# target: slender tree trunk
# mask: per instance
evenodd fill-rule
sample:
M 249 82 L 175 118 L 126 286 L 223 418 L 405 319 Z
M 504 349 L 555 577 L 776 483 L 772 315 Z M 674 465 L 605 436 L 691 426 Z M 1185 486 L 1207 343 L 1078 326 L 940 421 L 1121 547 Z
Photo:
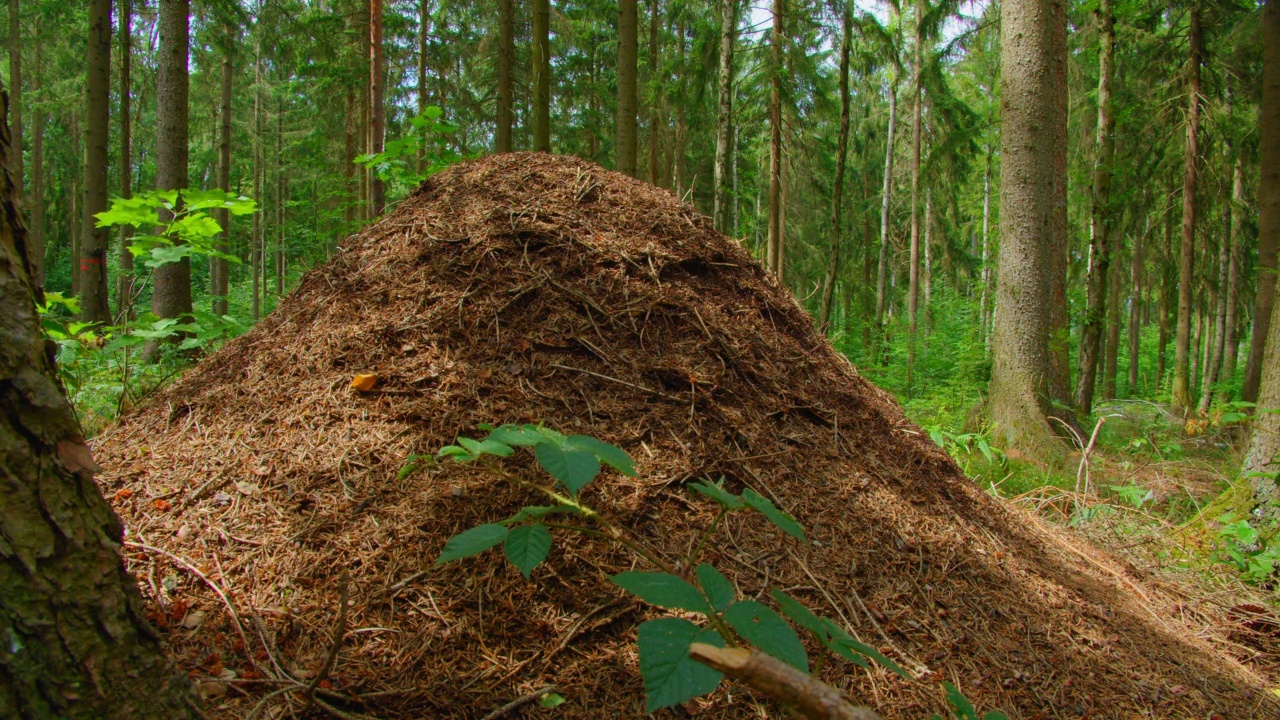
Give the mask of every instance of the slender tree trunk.
M 783 249 L 782 193 L 782 99 L 783 25 L 784 13 L 783 0 L 773 0 L 773 22 L 771 43 L 770 84 L 770 147 L 768 225 L 766 266 L 781 283 L 783 279 L 782 259 Z
M 648 110 L 648 178 L 650 183 L 655 185 L 659 184 L 659 141 L 661 106 L 660 98 L 664 84 L 659 81 L 660 54 L 659 41 L 660 14 L 658 0 L 650 0 L 649 17 L 649 52 L 648 56 L 649 72 L 648 93 L 649 97 Z
M 283 119 L 284 109 L 282 96 L 277 101 L 274 172 L 276 182 L 275 195 L 275 229 L 276 237 L 274 258 L 275 282 L 275 291 L 277 299 L 277 305 L 284 292 L 284 274 L 285 268 L 284 231 L 285 177 L 282 161 Z
M 119 13 L 120 99 L 120 197 L 127 200 L 132 197 L 133 172 L 131 139 L 132 135 L 131 91 L 132 51 L 132 0 L 121 0 Z M 132 317 L 135 291 L 134 286 L 134 256 L 128 249 L 131 243 L 132 227 L 128 225 L 121 225 L 118 255 L 119 261 L 117 296 L 118 307 L 117 312 L 118 322 L 124 322 Z
M 617 68 L 617 86 L 618 90 L 616 124 L 616 166 L 618 171 L 633 177 L 637 177 L 637 143 L 636 132 L 638 99 L 637 92 L 637 0 L 619 0 Z
M 157 190 L 186 189 L 188 182 L 188 106 L 189 0 L 159 0 L 159 23 L 160 47 L 157 76 Z M 177 318 L 192 313 L 190 258 L 184 258 L 180 261 L 159 266 L 154 273 L 153 313 L 162 318 Z M 154 357 L 155 350 L 151 350 L 147 356 Z
M 255 323 L 261 318 L 260 264 L 262 259 L 263 233 L 262 157 L 261 140 L 262 130 L 261 113 L 261 59 L 259 46 L 255 43 L 254 88 L 253 130 L 253 193 L 259 209 L 254 213 L 250 253 L 251 258 L 252 316 Z M 367 107 L 366 103 L 361 103 L 361 107 Z
M 234 69 L 231 55 L 228 53 L 223 56 L 221 67 L 219 148 L 218 165 L 218 188 L 225 192 L 230 192 L 230 174 L 232 155 L 232 100 Z M 211 291 L 214 298 L 212 306 L 215 315 L 224 315 L 228 313 L 229 271 L 228 261 L 224 258 L 214 258 L 214 274 Z M 230 252 L 230 212 L 224 209 L 220 213 L 219 222 L 222 227 L 221 238 L 217 247 L 218 251 L 225 254 Z M 228 35 L 232 34 L 233 29 L 228 27 Z
M 993 343 L 993 365 L 988 408 L 999 444 L 1036 458 L 1057 458 L 1061 449 L 1048 423 L 1049 397 L 1047 370 L 1049 363 L 1051 247 L 1066 243 L 1066 65 L 1067 57 L 1065 4 L 1056 0 L 1005 0 L 1001 5 L 1001 110 L 1003 122 L 1002 186 L 1000 196 L 1001 239 Z
M 42 105 L 36 104 L 34 110 L 34 125 L 32 135 L 32 177 L 30 199 L 30 216 L 33 222 L 32 245 L 34 280 L 38 287 L 43 288 L 45 279 L 46 229 L 44 185 L 44 142 L 45 111 Z M 42 85 L 42 29 L 38 26 L 35 32 L 36 46 L 35 44 L 34 90 L 39 91 Z
M 716 228 L 723 232 L 728 232 L 729 160 L 733 134 L 732 123 L 733 55 L 736 40 L 737 20 L 737 0 L 720 0 L 721 18 L 718 84 L 717 137 L 714 173 L 713 219 Z
M 1169 320 L 1172 312 L 1173 280 L 1172 240 L 1173 236 L 1173 216 L 1171 183 L 1166 183 L 1165 196 L 1166 200 L 1164 224 L 1164 251 L 1161 263 L 1161 284 L 1158 327 L 1158 345 L 1156 379 L 1157 392 L 1163 392 L 1167 366 L 1167 345 L 1169 337 Z
M 500 0 L 500 28 L 498 66 L 498 119 L 496 133 L 496 138 L 500 143 L 503 130 L 502 117 L 502 94 L 505 69 L 506 97 L 506 135 L 507 149 L 497 152 L 510 152 L 511 117 L 511 56 L 509 52 L 512 41 L 511 28 L 502 26 L 504 21 L 513 22 L 512 16 L 503 17 L 504 12 L 512 13 L 512 0 Z M 427 54 L 430 23 L 429 0 L 420 0 L 419 15 L 417 85 L 417 114 L 423 116 L 429 104 L 427 76 L 428 72 Z M 418 148 L 418 174 L 426 172 L 425 145 Z
M 1131 296 L 1129 310 L 1128 338 L 1129 342 L 1128 384 L 1127 393 L 1129 397 L 1136 397 L 1139 378 L 1139 369 L 1142 297 L 1143 297 L 1142 276 L 1144 245 L 1149 226 L 1149 213 L 1145 213 L 1143 233 L 1135 237 L 1131 260 L 1130 277 Z
M 1110 248 L 1112 216 L 1110 204 L 1110 187 L 1115 146 L 1114 117 L 1112 110 L 1112 86 L 1114 71 L 1114 23 L 1113 0 L 1100 0 L 1097 16 L 1099 28 L 1099 70 L 1096 153 L 1092 180 L 1093 204 L 1090 229 L 1091 239 L 1086 284 L 1086 308 L 1082 322 L 1075 404 L 1083 415 L 1091 414 L 1099 352 L 1099 345 L 1107 304 L 1107 279 L 1111 256 Z
M 110 230 L 98 227 L 95 215 L 107 209 L 107 185 L 111 27 L 111 0 L 90 0 L 88 7 L 88 38 L 86 48 L 85 119 L 83 180 L 85 191 L 82 213 L 80 320 L 84 322 L 110 323 L 110 316 L 106 259 Z
M 0 317 L 5 317 L 0 344 L 0 466 L 5 469 L 0 502 L 0 607 L 0 632 L 5 638 L 5 651 L 0 653 L 0 714 L 6 717 L 122 720 L 136 718 L 193 718 L 201 716 L 190 682 L 163 656 L 161 639 L 146 620 L 136 579 L 127 572 L 121 559 L 122 524 L 102 497 L 92 475 L 98 470 L 65 395 L 41 332 L 34 302 L 44 302 L 43 294 L 34 281 L 34 265 L 16 197 L 7 122 L 0 120 L 0 305 Z M 0 119 L 7 109 L 7 98 L 0 98 Z
M 836 171 L 833 183 L 831 221 L 826 269 L 823 279 L 818 326 L 820 333 L 827 334 L 830 328 L 831 311 L 840 264 L 840 240 L 843 221 L 843 192 L 846 167 L 848 139 L 850 127 L 850 101 L 849 72 L 853 19 L 851 10 L 846 3 L 842 12 L 842 39 L 840 47 L 839 74 L 840 101 L 841 105 L 839 125 L 838 144 L 836 151 Z
M 889 91 L 888 123 L 881 204 L 879 257 L 876 284 L 875 309 L 875 343 L 877 350 L 884 341 L 885 331 L 885 318 L 888 296 L 889 245 L 891 222 L 890 216 L 893 181 L 893 166 L 896 130 L 898 70 L 895 64 Z
M 1193 292 L 1193 274 L 1198 148 L 1198 131 L 1200 107 L 1200 67 L 1202 56 L 1202 36 L 1199 5 L 1193 3 L 1191 10 L 1189 39 L 1190 49 L 1187 84 L 1188 108 L 1186 124 L 1185 166 L 1183 197 L 1182 237 L 1179 268 L 1179 292 L 1177 333 L 1175 343 L 1175 361 L 1173 387 L 1173 404 L 1188 416 L 1194 408 L 1191 397 L 1190 374 L 1190 341 Z
M 1113 262 L 1109 267 L 1107 281 L 1110 287 L 1109 292 L 1112 300 L 1108 305 L 1106 317 L 1107 338 L 1103 360 L 1103 391 L 1102 395 L 1104 400 L 1114 400 L 1117 396 L 1118 354 L 1119 356 L 1122 295 L 1121 268 Z M 1120 224 L 1117 220 L 1112 231 L 1114 235 L 1111 241 L 1112 247 L 1118 252 L 1123 241 L 1123 231 Z
M 1263 18 L 1263 36 L 1264 58 L 1261 118 L 1261 179 L 1259 187 L 1259 242 L 1268 241 L 1274 247 L 1280 239 L 1280 0 L 1267 0 Z M 1249 478 L 1253 485 L 1255 499 L 1272 520 L 1279 512 L 1280 504 L 1276 476 L 1280 468 L 1280 413 L 1259 413 L 1254 421 L 1251 443 L 1242 468 L 1242 476 Z M 1260 364 L 1260 382 L 1257 402 L 1260 409 L 1280 409 L 1280 323 L 1269 323 L 1264 362 Z M 1260 274 L 1259 281 L 1277 285 L 1274 276 L 1269 280 Z M 1270 477 L 1258 474 L 1269 473 Z
M 532 33 L 533 119 L 533 150 L 540 152 L 551 152 L 550 132 L 550 77 L 551 71 L 549 33 L 549 0 L 532 0 Z
M 1223 367 L 1221 375 L 1224 382 L 1230 382 L 1234 377 L 1239 350 L 1238 326 L 1239 322 L 1238 312 L 1239 304 L 1241 249 L 1240 245 L 1243 234 L 1242 228 L 1245 216 L 1244 207 L 1244 180 L 1243 159 L 1239 150 L 1233 148 L 1234 158 L 1232 187 L 1232 200 L 1230 206 L 1231 221 L 1229 241 L 1230 245 L 1228 270 Z
M 382 0 L 370 0 L 370 153 L 375 155 L 383 153 L 385 139 L 384 66 Z M 370 196 L 372 217 L 376 217 L 382 214 L 385 204 L 385 183 L 375 172 L 370 178 Z
M 981 250 L 981 287 L 980 296 L 979 331 L 984 343 L 985 354 L 989 356 L 991 335 L 988 331 L 991 312 L 988 301 L 988 294 L 991 288 L 990 278 L 989 241 L 990 220 L 991 170 L 992 152 L 989 145 L 986 149 L 985 158 Z
M 23 153 L 23 102 L 22 93 L 24 89 L 21 78 L 21 57 L 23 45 L 21 37 L 20 0 L 9 0 L 9 32 L 10 88 L 11 92 L 10 115 L 13 151 L 10 156 L 11 167 L 15 181 L 15 203 L 19 208 L 25 207 Z
M 513 69 L 515 58 L 514 48 L 515 26 L 515 7 L 514 0 L 499 0 L 499 43 L 497 63 L 497 101 L 495 147 L 496 153 L 507 153 L 513 150 L 512 137 L 514 117 Z M 426 0 L 423 1 L 425 23 L 425 14 Z
M 1202 412 L 1207 412 L 1212 402 L 1215 386 L 1220 377 L 1226 340 L 1227 288 L 1231 250 L 1230 231 L 1232 223 L 1229 199 L 1228 199 L 1224 231 L 1218 241 L 1218 276 L 1216 286 L 1211 294 L 1210 308 L 1214 314 L 1213 331 L 1211 339 L 1207 342 L 1208 350 L 1208 362 L 1205 369 L 1198 408 Z
M 906 368 L 906 382 L 908 397 L 912 394 L 916 353 L 920 264 L 920 177 L 922 130 L 921 124 L 923 39 L 922 24 L 923 7 L 918 7 L 916 15 L 916 32 L 914 52 L 912 93 L 913 97 L 912 114 L 911 214 L 911 230 L 909 256 L 907 307 L 908 311 L 908 350 Z
M 346 98 L 346 113 L 344 125 L 345 144 L 342 168 L 348 199 L 344 206 L 344 221 L 349 224 L 353 222 L 356 216 L 357 196 L 359 192 L 358 184 L 355 178 L 356 166 L 354 161 L 355 153 L 357 114 L 356 109 L 355 92 L 348 86 Z M 257 126 L 256 120 L 258 108 L 257 92 L 255 79 L 254 106 L 254 131 L 256 139 Z M 254 172 L 256 177 L 256 140 L 255 141 Z M 257 196 L 255 191 L 255 200 L 262 201 Z M 254 213 L 255 221 L 258 214 Z M 255 61 L 255 75 L 257 73 Z
M 68 212 L 68 222 L 70 229 L 71 250 L 70 254 L 71 284 L 71 295 L 78 297 L 80 290 L 81 271 L 80 267 L 82 222 L 80 216 L 82 205 L 80 200 L 81 184 L 81 178 L 73 175 L 69 187 Z M 75 141 L 80 136 L 78 114 L 71 117 L 71 126 L 74 151 L 76 155 L 80 155 L 80 143 Z

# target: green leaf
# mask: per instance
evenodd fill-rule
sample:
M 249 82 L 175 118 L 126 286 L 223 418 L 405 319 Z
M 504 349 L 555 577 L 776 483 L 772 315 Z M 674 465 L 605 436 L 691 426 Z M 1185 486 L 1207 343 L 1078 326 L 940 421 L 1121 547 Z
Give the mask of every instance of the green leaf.
M 735 589 L 731 582 L 726 578 L 714 567 L 706 563 L 702 563 L 696 568 L 695 572 L 702 590 L 710 600 L 716 611 L 723 611 L 734 599 L 736 595 Z
M 724 647 L 726 642 L 714 630 L 702 628 L 686 620 L 677 618 L 660 618 L 642 623 L 638 630 L 638 643 L 640 668 L 647 695 L 647 710 L 652 712 L 662 708 L 677 705 L 715 690 L 723 676 L 718 672 L 690 658 L 689 647 L 695 642 Z
M 444 549 L 435 562 L 436 565 L 476 555 L 503 542 L 509 534 L 505 527 L 495 524 L 485 524 L 470 529 L 454 536 L 447 542 Z
M 536 520 L 554 514 L 580 514 L 579 510 L 571 506 L 563 505 L 555 506 L 528 506 L 524 507 L 515 515 L 508 519 L 501 522 L 500 524 L 507 525 L 515 524 L 531 519 Z
M 609 577 L 610 581 L 622 588 L 636 595 L 646 602 L 659 607 L 670 609 L 680 609 L 703 614 L 709 614 L 713 611 L 705 599 L 694 586 L 683 579 L 669 573 L 661 572 L 628 571 Z
M 518 526 L 507 533 L 504 546 L 506 556 L 511 563 L 518 568 L 525 578 L 529 579 L 534 568 L 546 559 L 552 543 L 551 534 L 547 528 L 540 524 Z
M 558 480 L 574 495 L 600 472 L 600 462 L 594 454 L 576 450 L 567 450 L 548 442 L 541 442 L 534 447 L 535 456 L 541 466 L 551 475 Z
M 728 607 L 723 614 L 724 620 L 747 641 L 759 649 L 806 673 L 808 672 L 807 655 L 803 645 L 793 628 L 774 611 L 761 603 L 751 600 L 742 600 Z
M 770 501 L 749 488 L 743 491 L 742 499 L 747 505 L 763 514 L 773 524 L 785 533 L 807 544 L 803 529 L 795 519 L 780 510 Z
M 454 457 L 455 462 L 467 462 L 475 459 L 475 456 L 463 447 L 456 445 L 449 445 L 441 448 L 437 454 L 437 458 L 442 459 L 448 457 Z
M 943 685 L 948 703 L 954 708 L 956 716 L 961 720 L 980 720 L 976 710 L 973 705 L 963 694 L 960 690 L 950 683 L 944 681 Z
M 837 647 L 842 647 L 874 660 L 879 664 L 905 679 L 912 680 L 911 676 L 900 666 L 873 647 L 854 639 L 828 619 L 824 619 L 825 623 L 832 632 L 833 638 L 832 642 L 833 650 Z
M 433 457 L 429 455 L 412 454 L 406 458 L 405 463 L 399 471 L 397 475 L 397 480 L 404 480 L 414 473 L 419 468 L 420 464 Z
M 829 634 L 821 619 L 801 603 L 779 589 L 773 589 L 770 594 L 779 605 L 785 615 L 802 628 L 813 634 L 822 642 L 826 644 L 829 638 Z
M 712 483 L 704 481 L 690 482 L 690 488 L 714 500 L 728 509 L 739 509 L 746 506 L 742 497 L 724 490 L 720 482 Z
M 584 435 L 571 435 L 566 440 L 566 448 L 580 450 L 593 454 L 601 461 L 626 476 L 633 477 L 637 475 L 632 458 L 619 448 L 596 438 Z
M 471 455 L 477 457 L 484 454 L 489 454 L 501 457 L 508 457 L 512 455 L 514 451 L 509 445 L 490 439 L 482 441 L 476 441 L 473 439 L 459 436 L 458 441 Z
M 537 431 L 536 427 L 522 426 L 507 424 L 492 430 L 486 439 L 512 446 L 534 446 L 549 439 L 543 434 Z
M 565 698 L 558 694 L 553 692 L 543 695 L 539 700 L 539 704 L 543 707 L 549 709 L 553 709 L 566 702 Z

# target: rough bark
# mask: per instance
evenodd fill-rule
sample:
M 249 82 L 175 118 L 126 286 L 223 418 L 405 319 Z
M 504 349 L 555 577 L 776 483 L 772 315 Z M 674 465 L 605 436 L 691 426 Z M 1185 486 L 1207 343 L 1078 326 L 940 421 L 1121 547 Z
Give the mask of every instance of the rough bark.
M 260 319 L 261 311 L 260 267 L 262 258 L 263 217 L 262 198 L 262 159 L 261 138 L 262 134 L 261 59 L 259 46 L 255 43 L 253 127 L 253 196 L 259 201 L 258 210 L 253 214 L 252 233 L 250 244 L 251 286 L 252 301 L 251 306 L 252 317 L 255 322 Z M 360 103 L 361 108 L 367 108 L 367 104 Z
M 1066 15 L 1063 0 L 1005 0 L 1001 6 L 1001 100 L 1003 124 L 1002 190 L 1000 196 L 1000 231 L 999 276 L 993 335 L 993 366 L 988 408 L 998 443 L 1030 457 L 1052 460 L 1060 455 L 1061 447 L 1048 424 L 1049 394 L 1047 371 L 1049 360 L 1051 247 L 1066 243 Z
M 713 217 L 716 228 L 727 233 L 729 205 L 728 201 L 730 177 L 729 169 L 730 147 L 733 138 L 732 119 L 732 101 L 733 55 L 736 38 L 737 16 L 737 0 L 720 0 L 721 18 L 718 81 L 717 136 L 714 173 Z
M 507 106 L 506 133 L 507 149 L 497 152 L 510 152 L 511 112 L 511 62 L 512 54 L 508 53 L 505 57 L 507 64 L 503 67 L 504 51 L 510 51 L 512 42 L 512 27 L 503 27 L 503 13 L 509 11 L 513 16 L 512 0 L 500 0 L 498 76 L 498 105 L 496 139 L 500 141 L 503 129 L 502 106 L 503 76 L 504 68 L 506 73 Z M 421 0 L 419 7 L 418 47 L 417 58 L 417 114 L 424 114 L 428 105 L 428 42 L 430 23 L 429 0 Z M 420 174 L 426 172 L 425 145 L 418 148 L 418 170 Z M 506 18 L 514 24 L 512 17 Z
M 1110 243 L 1112 218 L 1110 198 L 1110 188 L 1115 145 L 1115 121 L 1112 109 L 1112 85 L 1114 73 L 1114 21 L 1113 0 L 1100 0 L 1097 16 L 1099 31 L 1099 73 L 1097 119 L 1096 154 L 1092 182 L 1093 204 L 1090 229 L 1090 242 L 1086 283 L 1086 306 L 1081 325 L 1081 337 L 1078 358 L 1078 374 L 1074 404 L 1084 416 L 1091 414 L 1102 330 L 1107 302 L 1107 279 L 1111 253 Z
M 1194 408 L 1191 397 L 1190 376 L 1190 351 L 1194 253 L 1198 148 L 1198 132 L 1200 108 L 1200 70 L 1202 51 L 1202 35 L 1199 6 L 1193 3 L 1190 14 L 1189 57 L 1187 76 L 1187 104 L 1183 201 L 1182 234 L 1179 265 L 1179 294 L 1172 401 L 1186 415 L 1190 415 Z
M 217 185 L 224 192 L 230 192 L 230 172 L 232 157 L 232 112 L 234 68 L 231 55 L 228 51 L 222 59 L 221 71 L 219 125 L 218 170 Z M 213 258 L 213 271 L 211 281 L 212 307 L 214 314 L 224 315 L 228 312 L 229 270 L 228 261 L 224 258 Z M 219 252 L 228 253 L 230 246 L 230 212 L 224 209 L 220 212 L 218 220 L 222 228 L 221 236 L 217 246 Z M 228 27 L 228 35 L 233 32 Z
M 840 239 L 843 222 L 843 192 L 847 158 L 847 150 L 850 125 L 850 105 L 849 72 L 853 19 L 851 9 L 845 4 L 842 14 L 842 35 L 839 65 L 840 113 L 838 139 L 836 154 L 836 170 L 833 183 L 831 220 L 826 268 L 823 279 L 818 326 L 820 332 L 826 334 L 830 328 L 831 311 L 840 264 Z
M 186 188 L 188 183 L 189 51 L 189 0 L 159 0 L 159 30 L 160 44 L 157 75 L 157 143 L 156 184 L 157 190 L 174 190 Z M 192 310 L 190 260 L 185 258 L 178 262 L 165 264 L 157 268 L 154 274 L 153 312 L 160 318 L 175 318 L 190 314 Z
M 1130 293 L 1128 332 L 1129 349 L 1128 382 L 1127 394 L 1131 397 L 1136 396 L 1139 378 L 1140 335 L 1141 331 L 1141 310 L 1143 303 L 1142 271 L 1144 260 L 1144 245 L 1149 225 L 1149 213 L 1144 220 L 1144 232 L 1135 237 L 1130 266 Z
M 906 381 L 908 397 L 911 393 L 916 355 L 920 274 L 920 180 L 922 133 L 921 113 L 922 109 L 923 13 L 923 7 L 918 7 L 916 15 L 916 34 L 914 46 L 912 93 L 913 98 L 912 113 L 912 153 L 911 176 L 911 217 L 907 299 L 908 321 L 908 350 L 906 368 Z
M 649 71 L 648 86 L 648 179 L 651 184 L 659 185 L 659 142 L 661 105 L 660 101 L 662 84 L 658 80 L 660 62 L 659 33 L 659 9 L 658 0 L 650 0 L 649 15 L 649 37 L 648 60 Z
M 98 227 L 95 215 L 107 210 L 107 184 L 111 26 L 111 0 L 91 0 L 88 4 L 88 33 L 86 49 L 85 116 L 83 179 L 85 193 L 82 208 L 82 223 L 80 321 L 106 323 L 110 322 L 109 297 L 106 258 L 109 241 L 109 228 Z
M 885 331 L 885 317 L 888 295 L 888 272 L 891 199 L 893 183 L 893 167 L 896 126 L 898 71 L 895 65 L 889 90 L 888 122 L 881 203 L 879 256 L 876 283 L 875 308 L 875 318 L 876 336 L 874 341 L 877 348 L 883 343 Z
M 495 147 L 496 153 L 507 153 L 513 150 L 512 137 L 514 118 L 513 68 L 515 59 L 514 47 L 515 25 L 515 9 L 514 0 L 499 0 L 499 43 L 497 63 L 497 101 Z M 424 16 L 424 24 L 426 0 L 423 0 Z
M 1213 331 L 1212 336 L 1208 342 L 1208 361 L 1205 368 L 1198 406 L 1198 411 L 1207 412 L 1212 402 L 1215 385 L 1219 380 L 1226 339 L 1227 290 L 1226 286 L 1229 271 L 1231 242 L 1230 238 L 1231 216 L 1229 208 L 1224 218 L 1226 226 L 1225 231 L 1218 240 L 1218 277 L 1210 299 L 1210 309 L 1214 314 Z
M 773 17 L 771 41 L 769 121 L 770 127 L 770 151 L 768 205 L 768 234 L 765 266 L 782 282 L 783 277 L 782 258 L 784 254 L 782 246 L 784 242 L 782 215 L 782 95 L 782 46 L 784 41 L 783 24 L 784 13 L 783 0 L 773 0 L 772 11 Z
M 990 264 L 989 260 L 990 248 L 989 238 L 990 230 L 991 165 L 992 153 L 988 145 L 985 155 L 981 249 L 981 281 L 979 321 L 980 327 L 980 334 L 983 339 L 985 354 L 989 355 L 991 335 L 988 329 L 990 325 L 989 321 L 991 310 L 988 301 L 988 295 L 991 289 L 990 280 Z
M 383 153 L 385 140 L 385 120 L 384 83 L 385 69 L 383 45 L 383 31 L 382 0 L 370 0 L 370 81 L 369 85 L 370 119 L 369 153 L 375 155 Z M 375 172 L 370 178 L 370 199 L 372 216 L 376 217 L 382 214 L 385 204 L 385 183 Z
M 1117 396 L 1118 355 L 1119 355 L 1122 296 L 1121 268 L 1113 262 L 1108 269 L 1107 282 L 1110 287 L 1109 292 L 1112 299 L 1108 306 L 1106 316 L 1106 328 L 1107 336 L 1103 356 L 1102 399 L 1107 400 L 1114 400 Z M 1123 232 L 1119 222 L 1115 222 L 1111 244 L 1118 252 L 1123 241 Z
M 0 306 L 0 467 L 5 468 L 0 492 L 0 634 L 6 639 L 0 652 L 0 718 L 127 719 L 192 718 L 200 716 L 189 682 L 165 659 L 157 633 L 147 623 L 136 581 L 121 562 L 122 524 L 101 495 L 92 477 L 96 467 L 58 380 L 51 347 L 42 339 L 35 303 L 44 299 L 34 280 L 30 249 L 16 202 L 7 123 L 0 121 Z M 0 118 L 8 101 L 0 92 Z
M 1259 126 L 1264 139 L 1270 137 L 1271 143 L 1262 142 L 1260 157 L 1261 176 L 1259 188 L 1259 222 L 1257 268 L 1257 288 L 1254 301 L 1252 337 L 1241 394 L 1242 400 L 1261 403 L 1260 388 L 1264 370 L 1274 370 L 1277 363 L 1273 358 L 1267 368 L 1263 362 L 1267 340 L 1271 335 L 1274 300 L 1277 292 L 1277 252 L 1280 248 L 1280 33 L 1277 0 L 1268 0 L 1263 22 L 1264 72 Z
M 121 0 L 119 12 L 120 98 L 119 102 L 120 130 L 120 198 L 128 199 L 132 198 L 133 169 L 132 164 L 132 114 L 131 110 L 132 34 L 132 0 Z M 134 303 L 134 256 L 128 249 L 131 243 L 132 227 L 128 225 L 121 225 L 118 254 L 119 262 L 117 296 L 117 317 L 121 322 L 131 317 Z
M 1229 240 L 1230 244 L 1228 267 L 1224 352 L 1221 379 L 1225 382 L 1229 382 L 1234 378 L 1239 350 L 1239 293 L 1240 289 L 1241 241 L 1245 216 L 1244 203 L 1244 181 L 1243 158 L 1237 149 L 1234 155 L 1232 186 L 1232 200 L 1230 206 L 1231 223 Z
M 1268 0 L 1263 19 L 1264 68 L 1261 119 L 1261 177 L 1258 194 L 1259 202 L 1259 240 L 1267 239 L 1274 246 L 1280 237 L 1280 0 Z M 1254 420 L 1251 442 L 1242 470 L 1243 477 L 1251 477 L 1256 501 L 1264 504 L 1272 518 L 1280 512 L 1280 502 L 1275 475 L 1280 469 L 1280 413 L 1260 413 Z M 1260 381 L 1257 402 L 1262 409 L 1280 409 L 1280 323 L 1270 323 L 1267 334 L 1264 362 L 1260 364 Z M 1252 476 L 1248 473 L 1272 473 L 1271 477 Z M 1269 281 L 1274 292 L 1277 281 L 1273 278 Z
M 551 152 L 550 131 L 550 75 L 551 71 L 549 33 L 549 0 L 532 0 L 532 29 L 533 33 L 532 46 L 533 106 L 533 151 Z
M 9 33 L 10 89 L 12 93 L 10 108 L 10 116 L 13 151 L 10 156 L 10 164 L 15 180 L 15 202 L 19 208 L 25 208 L 23 153 L 23 92 L 24 88 L 21 77 L 21 59 L 22 49 L 20 13 L 20 0 L 9 0 Z
M 637 177 L 637 108 L 638 104 L 637 85 L 637 0 L 619 0 L 617 67 L 617 91 L 616 136 L 617 170 L 629 176 Z

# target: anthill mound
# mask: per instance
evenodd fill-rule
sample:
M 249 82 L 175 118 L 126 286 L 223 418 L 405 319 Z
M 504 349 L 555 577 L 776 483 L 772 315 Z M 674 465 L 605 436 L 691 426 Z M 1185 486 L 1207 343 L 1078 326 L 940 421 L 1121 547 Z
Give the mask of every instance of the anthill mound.
M 635 624 L 652 613 L 602 579 L 632 561 L 592 543 L 564 538 L 529 583 L 495 553 L 432 570 L 430 565 L 448 536 L 534 501 L 472 466 L 446 463 L 397 480 L 406 455 L 433 451 L 483 423 L 532 422 L 607 439 L 637 458 L 640 478 L 604 475 L 585 491 L 586 500 L 675 557 L 714 515 L 709 501 L 681 487 L 690 480 L 723 476 L 731 488 L 753 487 L 799 518 L 813 542 L 801 546 L 753 515 L 732 516 L 715 535 L 710 558 L 749 596 L 782 587 L 920 675 L 918 683 L 827 659 L 821 676 L 889 717 L 916 718 L 944 709 L 939 683 L 949 679 L 984 709 L 1004 708 L 1013 718 L 1274 716 L 1264 681 L 1201 636 L 1188 605 L 1167 600 L 1133 570 L 988 498 L 825 341 L 791 297 L 741 248 L 668 192 L 572 158 L 513 153 L 464 163 L 438 175 L 318 269 L 261 324 L 214 355 L 98 441 L 104 487 L 128 525 L 129 557 L 159 625 L 219 716 L 287 717 L 279 677 L 312 678 L 324 664 L 338 613 L 342 569 L 349 575 L 348 632 L 320 697 L 336 707 L 381 718 L 480 717 L 507 701 L 549 684 L 568 700 L 554 713 L 577 718 L 644 716 L 644 700 L 634 643 Z M 661 716 L 783 717 L 775 705 L 724 684 L 715 696 Z M 356 372 L 379 375 L 372 393 L 349 389 Z

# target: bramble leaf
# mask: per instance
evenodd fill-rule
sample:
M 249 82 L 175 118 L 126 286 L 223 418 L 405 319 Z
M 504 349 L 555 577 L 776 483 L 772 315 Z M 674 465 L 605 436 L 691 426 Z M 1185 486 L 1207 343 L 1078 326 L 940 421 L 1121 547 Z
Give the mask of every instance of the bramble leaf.
M 694 570 L 701 588 L 717 611 L 723 611 L 734 600 L 736 593 L 734 585 L 714 567 L 706 563 L 702 563 Z
M 678 618 L 661 618 L 641 623 L 638 632 L 638 642 L 640 669 L 646 691 L 648 712 L 652 712 L 661 708 L 677 705 L 695 697 L 714 691 L 723 677 L 721 673 L 696 661 L 689 657 L 689 648 L 694 641 L 724 648 L 725 640 L 714 630 L 702 628 L 686 620 Z
M 582 435 L 571 435 L 566 440 L 566 448 L 581 450 L 593 454 L 601 461 L 626 476 L 635 477 L 637 473 L 632 459 L 626 452 L 615 446 L 590 436 Z
M 535 456 L 541 466 L 568 489 L 570 493 L 576 495 L 579 490 L 593 480 L 600 470 L 600 462 L 595 455 L 577 450 L 568 450 L 547 442 L 541 442 L 534 447 Z
M 666 572 L 627 571 L 610 577 L 610 581 L 653 605 L 668 609 L 680 609 L 703 614 L 709 614 L 713 611 L 705 599 L 694 586 L 681 578 Z
M 505 555 L 512 564 L 517 567 L 526 579 L 530 578 L 532 570 L 545 560 L 549 552 L 552 542 L 551 534 L 547 528 L 540 524 L 518 526 L 507 533 L 504 546 Z
M 747 487 L 742 494 L 742 499 L 747 505 L 763 514 L 773 524 L 785 533 L 807 544 L 803 529 L 796 520 L 786 513 L 778 509 L 771 501 L 755 492 L 755 491 Z
M 452 537 L 446 544 L 444 549 L 434 564 L 439 565 L 452 561 L 476 555 L 503 542 L 508 535 L 508 531 L 505 527 L 495 524 L 485 524 L 467 530 Z
M 803 672 L 808 673 L 807 655 L 802 643 L 792 627 L 775 612 L 761 603 L 751 600 L 742 600 L 728 607 L 723 616 L 725 621 L 746 640 L 762 651 L 777 658 Z
M 739 509 L 746 506 L 742 497 L 724 490 L 720 482 L 712 483 L 705 481 L 690 482 L 690 488 L 714 500 L 728 509 Z

